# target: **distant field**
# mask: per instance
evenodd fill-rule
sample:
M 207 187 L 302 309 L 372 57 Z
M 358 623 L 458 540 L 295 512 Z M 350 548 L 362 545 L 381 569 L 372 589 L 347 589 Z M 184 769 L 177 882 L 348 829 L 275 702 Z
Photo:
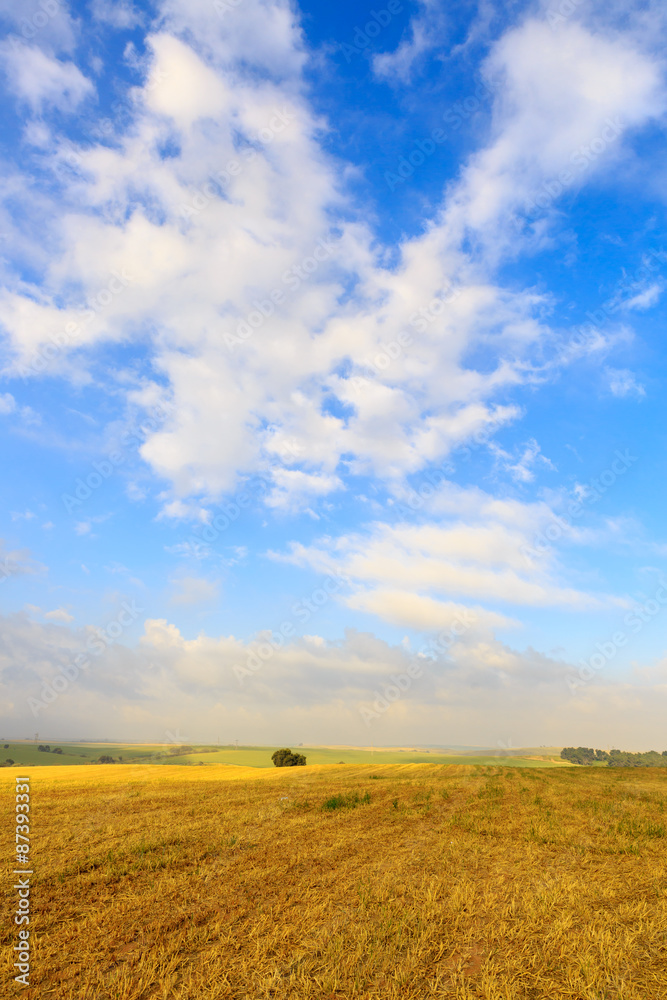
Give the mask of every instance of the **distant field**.
M 40 752 L 33 743 L 11 743 L 8 749 L 0 749 L 0 761 L 10 758 L 18 765 L 94 764 L 103 753 L 125 763 L 144 761 L 154 764 L 169 764 L 176 763 L 184 765 L 215 764 L 273 768 L 271 757 L 276 747 L 255 746 L 239 747 L 224 747 L 210 746 L 196 747 L 192 754 L 172 753 L 178 748 L 162 745 L 110 744 L 50 744 L 51 748 L 61 746 L 63 754 Z M 375 763 L 419 763 L 497 765 L 520 767 L 569 767 L 574 766 L 560 759 L 551 750 L 527 750 L 529 757 L 516 756 L 521 751 L 512 751 L 512 756 L 447 754 L 406 750 L 375 750 L 356 748 L 299 747 L 298 752 L 305 754 L 309 765 L 346 763 L 350 764 Z
M 574 766 L 563 761 L 549 760 L 536 760 L 518 757 L 445 755 L 433 753 L 379 751 L 352 749 L 336 749 L 301 747 L 294 748 L 307 757 L 308 765 L 335 764 L 339 763 L 352 764 L 428 763 L 460 765 L 496 765 L 520 767 L 567 767 Z M 185 764 L 212 763 L 234 764 L 255 767 L 273 767 L 271 758 L 274 748 L 256 747 L 233 749 L 222 749 L 216 752 L 203 754 L 197 753 L 181 756 L 174 761 Z
M 58 1000 L 494 1000 L 663 1000 L 667 962 L 667 774 L 650 769 L 472 767 L 376 762 L 372 765 L 290 768 L 105 765 L 32 770 L 33 916 L 34 952 L 30 987 L 20 995 Z M 6 831 L 14 811 L 14 768 L 0 770 L 0 819 Z M 15 927 L 6 919 L 1 928 L 5 981 L 10 983 Z M 10 879 L 4 878 L 1 891 L 7 914 L 15 905 Z M 9 837 L 2 839 L 4 869 L 11 870 Z
M 30 742 L 10 742 L 8 748 L 4 745 L 9 741 L 3 741 L 0 745 L 0 761 L 6 761 L 8 757 L 18 765 L 40 765 L 44 766 L 92 764 L 104 753 L 117 759 L 121 756 L 126 760 L 144 760 L 165 752 L 166 747 L 156 745 L 152 746 L 125 744 L 75 744 L 50 742 L 51 752 L 38 751 L 37 744 Z M 51 751 L 56 747 L 62 748 L 62 754 L 56 754 Z

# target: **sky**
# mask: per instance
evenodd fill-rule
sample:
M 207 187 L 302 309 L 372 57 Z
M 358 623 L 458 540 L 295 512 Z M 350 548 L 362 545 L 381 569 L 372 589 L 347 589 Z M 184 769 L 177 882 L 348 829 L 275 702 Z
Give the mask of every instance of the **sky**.
M 9 737 L 282 744 L 581 745 L 643 750 L 667 748 L 667 579 L 664 297 L 667 272 L 665 144 L 667 11 L 661 3 L 383 1 L 374 6 L 278 0 L 0 1 L 1 141 L 0 264 L 2 511 L 0 562 L 0 731 Z

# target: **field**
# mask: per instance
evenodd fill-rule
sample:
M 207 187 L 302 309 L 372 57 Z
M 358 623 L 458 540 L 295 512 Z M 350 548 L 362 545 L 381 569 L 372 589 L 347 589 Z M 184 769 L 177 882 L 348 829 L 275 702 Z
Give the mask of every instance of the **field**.
M 506 1000 L 660 1000 L 667 995 L 667 777 L 658 770 L 441 766 L 434 764 L 351 765 L 280 769 L 119 765 L 33 769 L 31 780 L 33 862 L 31 931 L 35 942 L 30 988 L 13 985 L 10 994 L 59 1000 L 211 1000 L 215 998 L 293 1000 L 425 1000 L 431 998 Z M 0 803 L 5 831 L 14 809 L 15 768 L 0 770 Z M 3 921 L 4 981 L 11 981 L 16 927 Z M 15 892 L 4 878 L 5 913 L 14 913 Z
M 63 749 L 61 754 L 39 751 L 38 744 L 31 741 L 9 742 L 4 740 L 0 745 L 0 762 L 11 758 L 18 766 L 48 766 L 94 764 L 102 754 L 108 754 L 117 759 L 120 755 L 125 760 L 141 761 L 166 752 L 168 748 L 163 745 L 101 744 L 82 743 L 72 744 L 53 741 L 49 744 L 52 750 L 56 747 Z
M 183 747 L 166 744 L 153 745 L 135 744 L 81 743 L 72 744 L 51 742 L 51 749 L 59 745 L 63 754 L 40 752 L 34 742 L 10 742 L 4 750 L 5 742 L 0 744 L 0 762 L 10 758 L 19 766 L 82 764 L 95 763 L 103 753 L 125 763 L 148 762 L 155 764 L 197 765 L 202 764 L 230 764 L 255 767 L 273 768 L 271 756 L 276 747 L 258 746 L 229 746 L 197 745 L 191 754 L 182 753 Z M 306 755 L 309 765 L 315 764 L 420 763 L 493 765 L 498 764 L 523 767 L 571 767 L 571 763 L 558 759 L 559 748 L 547 748 L 515 750 L 501 756 L 496 754 L 426 751 L 403 749 L 376 749 L 353 747 L 299 747 L 298 751 Z

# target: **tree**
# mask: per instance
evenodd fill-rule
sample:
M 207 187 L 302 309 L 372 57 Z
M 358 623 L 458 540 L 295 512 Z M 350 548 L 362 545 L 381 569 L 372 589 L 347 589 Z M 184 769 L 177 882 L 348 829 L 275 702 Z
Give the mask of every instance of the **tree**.
M 6 759 L 6 764 L 10 766 L 14 764 L 15 763 L 13 759 L 9 758 Z
M 606 751 L 583 747 L 573 748 L 575 747 L 566 747 L 561 750 L 561 758 L 580 765 L 590 765 L 596 761 L 609 761 L 609 755 Z
M 108 755 L 102 755 L 98 758 L 98 762 L 103 764 L 108 763 L 114 763 L 114 760 L 112 756 Z
M 54 748 L 52 752 L 55 754 L 62 754 L 63 752 L 61 748 L 57 747 L 55 748 Z
M 294 753 L 288 748 L 283 748 L 274 752 L 271 759 L 276 767 L 293 766 L 306 766 L 306 757 L 300 754 Z

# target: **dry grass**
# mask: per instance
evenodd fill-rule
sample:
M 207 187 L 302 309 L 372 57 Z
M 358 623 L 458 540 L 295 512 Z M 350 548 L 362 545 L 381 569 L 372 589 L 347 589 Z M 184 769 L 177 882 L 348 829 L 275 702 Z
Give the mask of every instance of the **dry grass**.
M 497 1000 L 663 1000 L 667 995 L 667 840 L 665 836 L 667 775 L 651 770 L 468 768 L 424 764 L 301 768 L 269 771 L 213 765 L 207 768 L 100 766 L 33 771 L 33 985 L 27 989 L 11 984 L 22 996 L 74 1000 L 207 1000 L 244 997 L 294 1000 L 451 998 Z M 13 812 L 13 771 L 0 773 L 0 808 Z M 5 914 L 14 910 L 12 879 L 4 879 Z M 3 921 L 3 944 L 15 944 L 15 927 Z M 347 798 L 348 806 L 321 808 L 334 796 Z M 5 948 L 4 982 L 12 980 L 11 960 Z

